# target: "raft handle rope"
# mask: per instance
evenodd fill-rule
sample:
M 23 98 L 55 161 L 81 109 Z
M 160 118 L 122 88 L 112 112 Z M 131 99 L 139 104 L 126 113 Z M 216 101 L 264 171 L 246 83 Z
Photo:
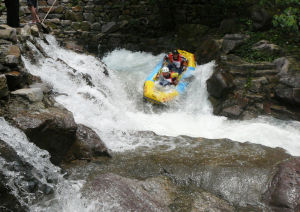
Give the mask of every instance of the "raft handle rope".
M 42 25 L 43 24 L 46 18 L 52 9 L 57 0 L 55 0 L 50 8 L 42 21 Z

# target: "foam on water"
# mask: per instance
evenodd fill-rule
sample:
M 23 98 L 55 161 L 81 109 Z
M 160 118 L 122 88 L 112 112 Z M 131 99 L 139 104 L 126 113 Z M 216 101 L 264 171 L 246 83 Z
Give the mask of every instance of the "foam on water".
M 205 83 L 212 73 L 214 66 L 213 62 L 197 67 L 195 74 L 195 79 L 188 90 L 186 95 L 169 108 L 158 112 L 142 101 L 143 85 L 144 81 L 163 55 L 154 56 L 150 54 L 141 52 L 132 52 L 125 50 L 116 50 L 107 55 L 103 60 L 109 68 L 109 78 L 103 74 L 105 65 L 95 57 L 77 53 L 60 48 L 53 37 L 47 36 L 50 46 L 40 41 L 41 45 L 50 57 L 40 59 L 38 64 L 32 65 L 28 59 L 23 58 L 26 67 L 32 74 L 40 76 L 43 80 L 51 84 L 56 92 L 65 94 L 57 97 L 57 101 L 73 112 L 76 122 L 84 124 L 94 129 L 110 149 L 114 151 L 123 151 L 133 149 L 139 146 L 145 146 L 149 147 L 162 144 L 146 137 L 132 137 L 130 132 L 143 131 L 152 131 L 161 135 L 175 136 L 182 135 L 211 138 L 228 138 L 242 142 L 248 141 L 274 147 L 281 147 L 294 155 L 300 155 L 300 123 L 295 121 L 280 121 L 272 118 L 262 117 L 247 121 L 234 121 L 228 120 L 224 117 L 212 115 L 212 108 L 209 102 Z M 88 85 L 86 78 L 89 74 L 93 86 Z M 169 143 L 170 147 L 175 144 Z

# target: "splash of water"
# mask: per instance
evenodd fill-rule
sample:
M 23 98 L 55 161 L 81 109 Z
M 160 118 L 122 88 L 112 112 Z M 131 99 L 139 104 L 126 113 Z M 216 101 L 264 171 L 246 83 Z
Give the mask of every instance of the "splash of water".
M 271 118 L 262 117 L 247 121 L 234 121 L 228 120 L 224 117 L 212 115 L 212 108 L 207 98 L 206 81 L 213 72 L 214 63 L 210 63 L 197 67 L 195 73 L 195 79 L 186 94 L 168 109 L 153 113 L 153 107 L 143 103 L 142 98 L 144 80 L 162 57 L 162 55 L 155 56 L 141 52 L 132 52 L 125 50 L 116 50 L 112 52 L 103 59 L 110 69 L 108 78 L 103 72 L 106 66 L 95 57 L 76 53 L 59 47 L 53 36 L 47 36 L 50 46 L 41 41 L 40 43 L 50 57 L 46 58 L 41 57 L 37 65 L 31 64 L 29 60 L 23 57 L 26 68 L 33 74 L 39 76 L 46 82 L 52 85 L 56 92 L 66 94 L 56 97 L 57 101 L 73 112 L 76 122 L 84 124 L 95 130 L 110 149 L 114 151 L 125 151 L 141 146 L 169 145 L 171 147 L 178 144 L 170 143 L 166 144 L 161 141 L 155 141 L 150 137 L 132 136 L 131 132 L 144 131 L 152 131 L 158 134 L 171 136 L 186 135 L 195 137 L 218 138 L 228 138 L 242 142 L 248 141 L 274 147 L 281 147 L 294 155 L 300 155 L 300 123 L 293 121 L 281 121 Z M 91 83 L 87 83 L 87 77 Z

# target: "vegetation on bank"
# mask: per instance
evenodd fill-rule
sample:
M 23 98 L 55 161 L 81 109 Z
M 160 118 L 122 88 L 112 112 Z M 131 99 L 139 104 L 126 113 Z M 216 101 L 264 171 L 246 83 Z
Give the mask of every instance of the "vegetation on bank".
M 256 31 L 254 29 L 252 20 L 249 18 L 240 18 L 241 28 L 241 32 L 250 35 L 250 39 L 245 43 L 238 48 L 234 53 L 249 62 L 262 61 L 272 61 L 277 58 L 283 55 L 300 55 L 300 0 L 260 0 L 259 5 L 266 9 L 272 15 L 272 19 L 268 28 L 264 30 Z M 282 48 L 282 52 L 273 53 L 269 53 L 259 51 L 252 49 L 253 45 L 262 40 L 267 40 L 274 44 L 278 45 Z

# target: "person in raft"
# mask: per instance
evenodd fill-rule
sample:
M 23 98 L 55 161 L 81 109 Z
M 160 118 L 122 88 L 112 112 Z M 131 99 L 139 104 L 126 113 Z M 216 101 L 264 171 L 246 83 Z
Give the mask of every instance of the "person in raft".
M 164 63 L 168 63 L 168 68 L 173 71 L 178 73 L 180 75 L 186 69 L 188 62 L 188 60 L 176 50 L 173 50 L 172 53 L 170 53 L 164 57 Z
M 40 23 L 40 20 L 37 13 L 37 1 L 39 0 L 27 0 L 27 4 L 30 11 L 31 11 L 32 19 L 32 23 Z
M 177 85 L 178 81 L 178 73 L 171 71 L 170 71 L 168 67 L 165 66 L 161 69 L 160 74 L 159 72 L 156 76 L 156 79 L 159 79 L 159 84 L 163 86 L 172 85 Z

